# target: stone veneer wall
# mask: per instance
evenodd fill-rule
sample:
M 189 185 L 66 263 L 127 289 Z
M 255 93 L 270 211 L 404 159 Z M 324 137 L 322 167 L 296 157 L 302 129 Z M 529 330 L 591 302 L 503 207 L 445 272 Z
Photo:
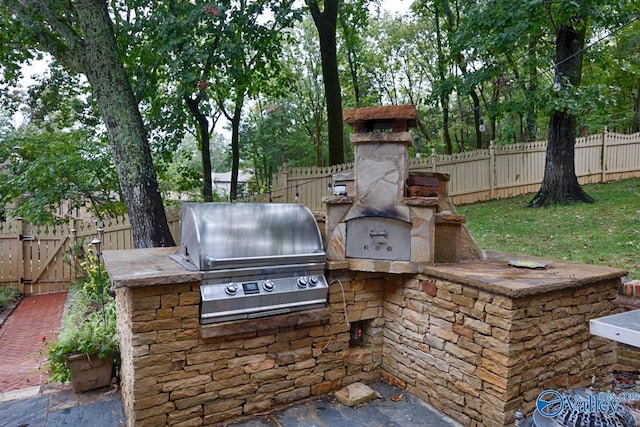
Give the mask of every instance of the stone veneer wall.
M 409 277 L 389 275 L 386 283 L 384 301 L 384 319 L 383 376 L 399 378 L 406 383 L 409 391 L 466 426 L 513 426 L 515 412 L 520 406 L 527 415 L 533 412 L 538 394 L 546 389 L 566 390 L 572 387 L 589 385 L 592 375 L 596 375 L 600 387 L 607 389 L 611 380 L 611 369 L 616 360 L 615 343 L 589 334 L 589 319 L 615 313 L 617 309 L 616 299 L 617 281 L 607 281 L 581 288 L 574 288 L 514 299 L 459 284 L 418 275 Z
M 353 382 L 379 379 L 382 354 L 382 300 L 384 289 L 382 274 L 344 272 L 331 275 L 330 279 L 339 278 L 344 288 L 350 321 L 367 320 L 366 342 L 368 347 L 349 348 L 349 328 L 345 321 L 341 287 L 336 284 L 330 288 L 331 319 L 295 326 L 277 327 L 267 330 L 207 339 L 201 338 L 199 320 L 199 283 L 138 287 L 121 287 L 116 289 L 118 329 L 123 363 L 121 372 L 123 404 L 129 426 L 157 426 L 162 425 L 193 426 L 208 425 L 267 410 L 276 406 L 333 391 Z
M 616 296 L 619 280 L 605 279 L 595 283 L 518 298 L 512 298 L 454 282 L 420 274 L 357 272 L 345 270 L 327 270 L 327 280 L 339 279 L 341 284 L 329 287 L 330 318 L 320 321 L 207 339 L 203 338 L 198 320 L 200 295 L 198 283 L 121 286 L 116 289 L 118 327 L 122 357 L 122 396 L 128 426 L 195 426 L 216 424 L 336 390 L 350 383 L 384 378 L 404 388 L 466 426 L 505 426 L 514 423 L 514 413 L 520 406 L 527 415 L 532 413 L 538 393 L 549 388 L 561 390 L 588 385 L 594 373 L 602 390 L 608 387 L 611 369 L 616 360 L 615 343 L 589 334 L 588 320 L 617 312 Z M 344 320 L 343 288 L 350 322 L 363 321 L 363 347 L 349 347 L 349 327 Z M 263 321 L 276 322 L 277 316 Z

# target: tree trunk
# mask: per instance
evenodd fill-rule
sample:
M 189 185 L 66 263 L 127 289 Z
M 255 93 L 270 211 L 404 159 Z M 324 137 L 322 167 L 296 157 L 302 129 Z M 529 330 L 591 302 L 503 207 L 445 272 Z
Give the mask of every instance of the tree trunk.
M 632 122 L 631 129 L 631 133 L 635 133 L 640 131 L 640 81 L 639 79 L 637 86 L 636 96 L 635 100 L 635 104 L 634 108 L 635 110 Z
M 324 5 L 324 11 L 320 12 L 317 0 L 306 0 L 319 35 L 322 70 L 327 112 L 329 164 L 333 165 L 344 163 L 344 147 L 343 124 L 341 91 L 339 79 L 337 52 L 336 30 L 339 0 L 325 0 Z
M 535 63 L 535 54 L 536 41 L 532 41 L 529 45 L 527 62 L 528 60 L 528 65 L 529 83 L 527 87 L 525 87 L 524 94 L 526 101 L 526 129 L 524 142 L 531 142 L 536 140 L 537 136 L 535 97 L 535 93 L 537 89 L 537 78 L 538 74 Z
M 476 149 L 482 149 L 482 133 L 480 130 L 480 121 L 481 117 L 480 112 L 480 101 L 476 91 L 474 88 L 470 88 L 470 95 L 473 101 L 474 109 L 474 123 L 476 144 L 475 145 Z
M 441 106 L 443 119 L 443 138 L 447 155 L 453 153 L 453 148 L 449 128 L 449 95 L 445 86 L 445 60 L 442 45 L 442 35 L 440 25 L 440 12 L 438 7 L 436 6 L 434 11 L 435 19 L 436 33 L 438 72 L 440 81 L 439 100 Z
M 112 24 L 109 17 L 106 2 L 99 0 L 82 0 L 77 2 L 78 19 L 84 38 L 82 61 L 82 67 L 98 103 L 103 121 L 107 128 L 124 200 L 130 220 L 135 248 L 162 246 L 171 246 L 175 244 L 170 233 L 155 173 L 145 128 L 119 54 Z
M 322 166 L 322 123 L 320 119 L 316 119 L 314 122 L 315 127 L 313 136 L 315 151 L 315 164 L 318 168 Z
M 550 119 L 548 141 L 544 177 L 540 190 L 531 202 L 532 207 L 542 207 L 557 204 L 568 204 L 582 201 L 591 203 L 595 201 L 583 191 L 577 179 L 575 172 L 575 134 L 576 128 L 574 116 L 563 112 L 556 111 Z
M 237 200 L 238 179 L 239 171 L 239 134 L 241 118 L 243 99 L 241 102 L 237 102 L 234 110 L 234 114 L 231 121 L 232 129 L 231 150 L 232 148 L 232 165 L 230 189 L 229 197 L 231 202 Z
M 531 207 L 543 207 L 558 204 L 565 204 L 583 202 L 593 203 L 594 199 L 585 193 L 578 182 L 575 168 L 576 117 L 568 111 L 555 111 L 550 117 L 546 159 L 543 182 L 539 191 L 530 203 Z M 577 18 L 572 22 L 579 22 L 582 27 L 576 28 L 561 24 L 556 37 L 556 56 L 557 72 L 561 77 L 565 77 L 575 87 L 579 86 L 581 78 L 582 58 L 586 29 L 586 22 Z
M 198 95 L 195 99 L 188 96 L 184 96 L 184 100 L 188 107 L 197 124 L 197 128 L 200 139 L 202 162 L 203 182 L 202 193 L 205 202 L 212 202 L 213 200 L 212 185 L 213 187 L 212 178 L 211 158 L 210 149 L 210 144 L 209 123 L 206 116 L 199 110 L 199 106 L 201 99 Z

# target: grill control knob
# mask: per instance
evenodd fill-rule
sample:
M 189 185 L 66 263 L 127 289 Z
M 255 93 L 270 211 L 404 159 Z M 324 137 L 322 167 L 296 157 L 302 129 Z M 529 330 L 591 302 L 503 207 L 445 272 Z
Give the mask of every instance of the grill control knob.
M 297 286 L 301 288 L 303 288 L 307 287 L 308 283 L 307 278 L 303 276 L 299 278 L 298 278 L 297 282 Z
M 263 284 L 263 288 L 264 290 L 270 292 L 274 290 L 275 284 L 272 280 L 266 280 Z
M 235 283 L 231 283 L 226 286 L 225 291 L 228 295 L 234 295 L 238 290 L 238 285 Z
M 311 276 L 308 278 L 309 286 L 311 287 L 315 287 L 318 283 L 318 277 L 316 276 Z

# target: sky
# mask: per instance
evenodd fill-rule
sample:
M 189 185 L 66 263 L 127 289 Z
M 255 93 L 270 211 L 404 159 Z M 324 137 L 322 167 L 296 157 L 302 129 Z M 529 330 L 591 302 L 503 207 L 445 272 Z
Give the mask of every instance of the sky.
M 414 0 L 382 0 L 381 3 L 382 9 L 394 13 L 398 13 L 403 14 L 408 12 L 409 8 Z

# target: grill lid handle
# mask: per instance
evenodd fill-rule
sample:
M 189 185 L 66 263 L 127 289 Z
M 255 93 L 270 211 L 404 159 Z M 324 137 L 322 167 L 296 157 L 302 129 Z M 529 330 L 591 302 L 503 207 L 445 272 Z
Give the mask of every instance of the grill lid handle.
M 381 237 L 388 238 L 388 230 L 377 231 L 375 230 L 371 230 L 369 234 L 371 238 L 377 237 Z

